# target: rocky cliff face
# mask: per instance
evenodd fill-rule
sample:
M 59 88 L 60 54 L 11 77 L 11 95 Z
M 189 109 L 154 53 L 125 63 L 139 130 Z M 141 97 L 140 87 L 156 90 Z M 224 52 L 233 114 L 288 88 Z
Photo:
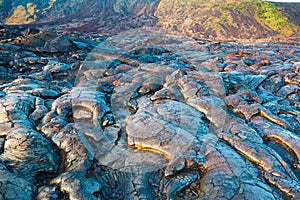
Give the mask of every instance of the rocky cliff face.
M 16 1 L 4 0 L 0 9 L 3 14 L 1 21 L 10 24 L 29 24 L 45 28 L 50 28 L 58 30 L 72 30 L 90 32 L 95 32 L 105 34 L 115 34 L 128 29 L 146 26 L 158 26 L 172 30 L 176 30 L 190 36 L 201 37 L 208 37 L 222 39 L 260 39 L 273 37 L 272 40 L 276 38 L 299 37 L 299 29 L 300 23 L 299 19 L 300 7 L 300 3 L 288 4 L 275 4 L 258 0 L 253 1 L 247 0 L 236 1 L 232 0 L 223 1 L 211 0 L 206 1 L 196 0 L 181 1 L 173 0 L 149 0 L 145 1 L 139 0 L 100 0 L 66 0 L 68 1 L 58 0 L 44 1 L 20 0 Z

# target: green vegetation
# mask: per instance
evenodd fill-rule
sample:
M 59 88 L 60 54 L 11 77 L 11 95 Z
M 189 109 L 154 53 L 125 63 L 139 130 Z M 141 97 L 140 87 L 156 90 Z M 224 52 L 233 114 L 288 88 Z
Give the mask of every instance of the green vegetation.
M 278 31 L 285 35 L 290 35 L 297 31 L 298 27 L 295 25 L 289 22 L 288 18 L 284 16 L 280 10 L 278 10 L 274 4 L 267 2 L 263 2 L 257 1 L 256 3 L 257 9 L 256 16 L 255 16 L 260 23 L 269 27 L 273 30 Z
M 0 0 L 0 6 L 2 6 L 2 0 Z
M 249 26 L 252 30 L 269 31 L 276 31 L 281 34 L 287 36 L 291 35 L 297 31 L 298 31 L 298 27 L 290 22 L 274 4 L 269 2 L 264 2 L 261 0 L 162 0 L 159 5 L 155 14 L 159 19 L 159 24 L 164 27 L 184 32 L 188 34 L 192 34 L 200 30 L 202 33 L 209 32 L 215 32 L 216 35 L 224 35 L 225 30 L 231 30 L 232 28 L 241 29 L 246 33 Z M 262 26 L 258 28 L 257 23 Z
M 188 34 L 193 34 L 198 31 L 199 27 L 203 27 L 206 30 L 212 30 L 221 35 L 223 25 L 230 25 L 238 28 L 238 24 L 234 23 L 231 9 L 236 9 L 243 3 L 248 2 L 252 0 L 226 0 L 228 1 L 220 0 L 162 0 L 159 5 L 157 10 L 156 15 L 160 20 L 160 24 L 164 27 L 184 32 Z

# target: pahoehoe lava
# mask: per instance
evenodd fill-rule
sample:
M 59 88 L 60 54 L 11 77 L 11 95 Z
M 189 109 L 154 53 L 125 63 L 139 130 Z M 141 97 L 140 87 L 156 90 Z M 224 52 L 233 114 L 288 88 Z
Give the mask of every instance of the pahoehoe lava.
M 124 32 L 107 38 L 70 35 L 37 30 L 31 31 L 1 27 L 0 60 L 0 199 L 179 199 L 253 199 L 255 194 L 255 199 L 300 199 L 300 193 L 300 135 L 300 50 L 298 43 L 283 43 L 217 42 L 188 38 L 178 34 L 154 28 L 143 28 Z

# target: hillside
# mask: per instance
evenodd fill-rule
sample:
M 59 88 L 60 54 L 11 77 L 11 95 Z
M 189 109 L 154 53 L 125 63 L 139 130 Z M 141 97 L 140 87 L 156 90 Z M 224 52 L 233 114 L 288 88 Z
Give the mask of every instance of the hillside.
M 0 8 L 0 10 L 3 14 L 1 20 L 3 23 L 12 25 L 23 24 L 31 24 L 35 27 L 36 26 L 46 28 L 50 28 L 58 30 L 72 30 L 90 32 L 96 32 L 104 34 L 114 34 L 128 29 L 140 27 L 144 25 L 151 26 L 155 25 L 157 21 L 154 15 L 154 11 L 155 11 L 160 0 L 133 0 L 129 1 L 125 0 L 88 0 L 53 0 L 43 4 L 39 1 L 34 2 L 30 0 L 19 2 L 12 2 L 9 0 L 4 0 L 3 4 Z
M 260 0 L 228 0 L 224 1 L 218 0 L 132 0 L 89 0 L 50 0 L 46 1 L 32 0 L 2 0 L 0 4 L 1 22 L 9 25 L 28 24 L 32 27 L 39 27 L 47 29 L 92 32 L 104 34 L 115 34 L 130 29 L 145 26 L 159 26 L 164 28 L 181 32 L 189 36 L 210 38 L 217 39 L 259 39 L 270 38 L 274 39 L 299 38 L 300 16 L 300 3 L 277 3 L 263 2 Z
M 202 35 L 206 37 L 225 39 L 230 37 L 247 39 L 254 38 L 263 38 L 277 35 L 290 36 L 298 32 L 298 28 L 295 24 L 300 22 L 292 23 L 284 14 L 288 14 L 290 8 L 286 8 L 285 12 L 278 9 L 274 3 L 264 2 L 257 0 L 247 0 L 216 1 L 188 0 L 190 1 L 166 0 L 162 0 L 155 14 L 159 19 L 159 25 L 166 28 L 173 29 L 183 32 L 189 35 L 197 36 Z M 283 4 L 280 5 L 285 8 Z
M 300 3 L 275 3 L 278 9 L 282 10 L 282 11 L 284 14 L 290 21 L 291 22 L 299 26 L 300 24 Z M 299 31 L 294 35 L 300 36 L 300 31 Z

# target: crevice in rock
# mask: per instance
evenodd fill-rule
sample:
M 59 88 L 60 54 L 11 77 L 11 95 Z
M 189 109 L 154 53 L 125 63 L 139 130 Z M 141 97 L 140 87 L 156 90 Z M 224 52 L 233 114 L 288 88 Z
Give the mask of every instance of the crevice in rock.
M 0 154 L 4 152 L 5 141 L 5 137 L 0 137 Z
M 271 148 L 274 149 L 287 164 L 290 165 L 291 168 L 299 180 L 300 180 L 300 169 L 296 166 L 298 166 L 297 162 L 295 162 L 295 158 L 297 158 L 293 151 L 288 151 L 287 148 L 283 147 L 282 144 L 280 144 L 277 142 L 276 141 L 265 138 L 264 139 L 265 143 Z

